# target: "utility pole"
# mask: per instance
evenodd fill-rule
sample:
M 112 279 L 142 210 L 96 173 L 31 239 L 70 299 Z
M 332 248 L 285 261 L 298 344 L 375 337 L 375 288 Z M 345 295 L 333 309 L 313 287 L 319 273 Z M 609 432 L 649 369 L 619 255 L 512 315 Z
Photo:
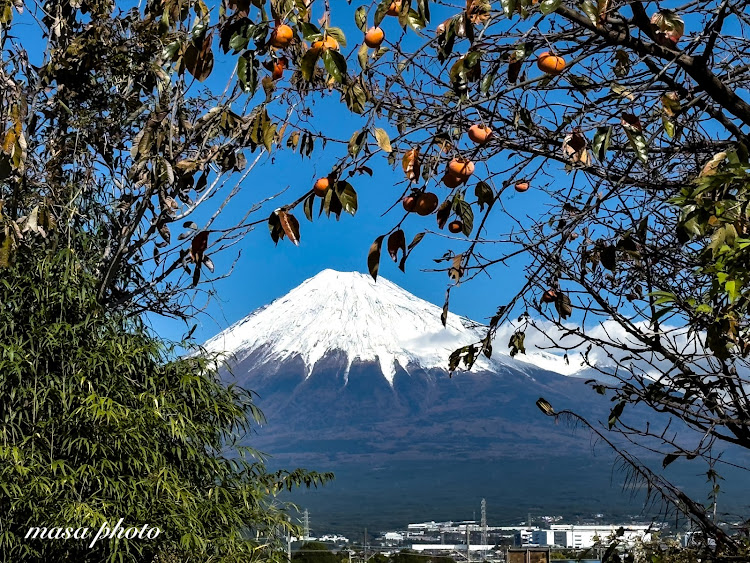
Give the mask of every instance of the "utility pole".
M 309 513 L 307 509 L 306 508 L 303 514 L 303 516 L 304 540 L 308 540 L 310 537 Z
M 290 529 L 286 531 L 287 549 L 287 554 L 288 562 L 291 563 L 291 548 L 292 540 L 291 529 Z M 287 515 L 286 517 L 287 521 L 291 522 L 291 516 Z
M 363 550 L 363 563 L 367 561 L 367 531 L 366 527 L 364 531 Z
M 481 524 L 482 532 L 481 541 L 482 545 L 488 545 L 487 530 L 486 505 L 486 500 L 482 497 L 481 504 Z
M 466 524 L 466 535 L 467 555 L 467 562 L 471 562 L 470 555 L 470 537 L 469 524 Z

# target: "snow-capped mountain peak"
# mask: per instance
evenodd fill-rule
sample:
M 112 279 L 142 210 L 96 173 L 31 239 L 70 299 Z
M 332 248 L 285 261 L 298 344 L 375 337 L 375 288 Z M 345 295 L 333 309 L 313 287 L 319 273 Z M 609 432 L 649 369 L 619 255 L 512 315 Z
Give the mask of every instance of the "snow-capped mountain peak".
M 411 294 L 380 276 L 377 283 L 368 275 L 355 272 L 339 272 L 328 269 L 307 280 L 284 296 L 244 318 L 206 343 L 208 350 L 232 353 L 240 360 L 260 347 L 267 347 L 267 360 L 277 362 L 298 355 L 303 359 L 309 375 L 317 362 L 334 349 L 344 351 L 350 365 L 354 360 L 378 362 L 385 377 L 392 383 L 397 365 L 406 370 L 415 365 L 425 369 L 446 368 L 449 355 L 456 347 L 477 341 L 481 334 L 472 322 L 452 314 L 448 315 L 446 327 L 442 327 L 440 308 Z
M 378 362 L 386 379 L 392 384 L 398 366 L 407 372 L 415 366 L 424 369 L 447 369 L 449 354 L 460 346 L 476 342 L 485 335 L 480 325 L 449 312 L 445 328 L 440 321 L 441 308 L 417 297 L 382 277 L 376 283 L 369 275 L 356 272 L 340 272 L 327 269 L 302 283 L 284 296 L 257 310 L 208 341 L 205 345 L 208 350 L 232 354 L 238 362 L 258 350 L 262 350 L 262 362 L 279 362 L 297 356 L 302 358 L 309 376 L 317 362 L 335 349 L 345 353 L 349 367 L 356 360 Z M 507 364 L 510 358 L 503 360 L 479 359 L 475 369 L 491 370 L 496 362 Z

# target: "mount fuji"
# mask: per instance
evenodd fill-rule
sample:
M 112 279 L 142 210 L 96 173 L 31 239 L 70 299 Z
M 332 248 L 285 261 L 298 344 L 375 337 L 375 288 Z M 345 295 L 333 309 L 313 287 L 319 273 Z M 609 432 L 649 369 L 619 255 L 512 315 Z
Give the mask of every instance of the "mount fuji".
M 447 373 L 448 357 L 456 348 L 482 339 L 483 325 L 450 313 L 444 328 L 440 320 L 442 309 L 415 296 L 381 277 L 376 283 L 366 274 L 324 270 L 265 307 L 258 309 L 205 343 L 207 350 L 226 354 L 223 379 L 253 390 L 267 421 L 248 437 L 248 445 L 270 455 L 271 467 L 303 467 L 336 473 L 336 480 L 321 491 L 299 493 L 293 500 L 312 511 L 320 528 L 347 532 L 370 525 L 394 526 L 419 519 L 468 517 L 483 496 L 509 518 L 522 519 L 528 510 L 578 517 L 595 512 L 617 517 L 641 511 L 636 498 L 621 493 L 624 476 L 613 471 L 613 457 L 607 449 L 595 448 L 588 433 L 555 424 L 535 407 L 538 397 L 545 397 L 557 409 L 567 408 L 591 418 L 606 421 L 611 403 L 584 384 L 585 370 L 557 356 L 536 350 L 511 358 L 498 341 L 492 359 L 482 357 L 470 372 Z
M 381 277 L 376 283 L 368 274 L 324 270 L 272 303 L 257 310 L 206 342 L 207 350 L 228 354 L 226 378 L 258 393 L 257 403 L 268 420 L 252 439 L 253 446 L 275 455 L 336 460 L 435 459 L 457 456 L 484 459 L 507 456 L 524 457 L 566 453 L 581 446 L 581 436 L 573 436 L 569 429 L 556 426 L 539 412 L 534 402 L 542 395 L 552 402 L 590 412 L 592 404 L 607 407 L 574 375 L 577 368 L 552 355 L 539 352 L 513 358 L 497 351 L 491 359 L 481 358 L 470 372 L 458 372 L 451 377 L 447 370 L 449 353 L 463 345 L 476 342 L 483 337 L 483 325 L 450 313 L 444 328 L 440 319 L 442 309 L 415 296 Z

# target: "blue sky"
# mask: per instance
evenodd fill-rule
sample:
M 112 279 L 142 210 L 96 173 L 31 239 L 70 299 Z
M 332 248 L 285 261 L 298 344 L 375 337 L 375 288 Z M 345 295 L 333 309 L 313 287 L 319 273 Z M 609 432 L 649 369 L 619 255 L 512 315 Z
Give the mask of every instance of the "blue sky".
M 200 320 L 195 336 L 198 341 L 204 341 L 257 308 L 282 295 L 325 268 L 347 271 L 367 272 L 367 252 L 373 240 L 398 222 L 403 213 L 401 205 L 382 217 L 404 190 L 404 176 L 399 161 L 394 170 L 383 155 L 373 159 L 374 176 L 360 175 L 350 180 L 359 195 L 359 210 L 354 218 L 343 213 L 340 221 L 322 216 L 309 224 L 300 207 L 294 211 L 301 224 L 301 243 L 298 248 L 285 239 L 274 245 L 264 224 L 259 225 L 234 249 L 242 249 L 242 255 L 230 279 L 218 281 L 214 286 L 217 294 Z M 324 149 L 317 148 L 310 159 L 302 159 L 284 147 L 262 157 L 262 164 L 251 173 L 224 220 L 227 224 L 261 198 L 290 187 L 278 200 L 267 205 L 257 215 L 257 219 L 265 219 L 273 209 L 295 199 L 311 187 L 316 178 L 327 174 L 334 162 L 346 152 L 346 146 L 330 144 Z M 383 250 L 380 274 L 423 299 L 442 305 L 449 280 L 445 273 L 427 273 L 422 270 L 438 267 L 433 260 L 449 249 L 459 253 L 467 246 L 460 236 L 447 239 L 428 235 L 416 249 L 407 262 L 406 273 L 402 273 Z M 517 261 L 513 267 L 496 266 L 491 272 L 493 277 L 482 276 L 451 291 L 451 311 L 482 321 L 488 318 L 521 287 L 524 278 Z M 316 101 L 312 123 L 326 134 L 347 140 L 361 125 L 361 119 L 350 112 L 334 98 Z M 349 56 L 350 69 L 358 70 L 356 53 L 363 34 L 354 26 L 353 15 L 358 3 L 335 2 L 331 24 L 343 27 L 349 43 L 341 52 Z M 542 214 L 546 200 L 532 189 L 523 195 L 508 189 L 503 196 L 503 205 L 519 214 Z M 423 217 L 412 214 L 404 225 L 407 241 L 424 229 L 437 230 L 435 216 Z M 186 329 L 183 323 L 164 319 L 152 319 L 153 327 L 161 334 L 177 339 Z M 232 63 L 217 64 L 207 86 L 213 89 L 222 88 L 232 70 Z M 457 12 L 434 5 L 430 29 Z M 227 269 L 236 253 L 230 250 L 222 256 L 212 256 L 219 273 Z M 381 24 L 389 38 L 402 34 L 396 18 L 389 17 Z M 436 192 L 442 200 L 450 192 L 432 179 L 429 189 Z M 496 220 L 485 235 L 489 238 L 507 228 Z M 467 190 L 473 200 L 473 186 L 482 174 L 479 167 Z M 386 128 L 393 138 L 395 131 L 382 119 L 377 125 Z M 457 43 L 456 51 L 466 50 L 466 41 Z M 462 147 L 474 146 L 464 137 Z M 422 43 L 423 39 L 415 37 L 409 41 Z M 251 162 L 256 155 L 247 154 Z
M 312 225 L 305 219 L 301 207 L 294 211 L 301 224 L 301 245 L 295 248 L 287 239 L 274 246 L 265 224 L 261 224 L 233 249 L 212 257 L 218 274 L 226 272 L 239 249 L 242 255 L 231 277 L 214 283 L 215 294 L 194 335 L 199 342 L 205 340 L 257 308 L 282 295 L 325 268 L 365 272 L 368 248 L 376 237 L 389 231 L 403 215 L 400 205 L 386 216 L 382 216 L 404 190 L 404 176 L 399 163 L 392 169 L 382 154 L 373 161 L 374 177 L 362 175 L 351 180 L 359 195 L 359 210 L 355 218 L 343 213 L 341 220 L 317 218 Z M 221 223 L 228 226 L 256 202 L 286 189 L 279 199 L 267 205 L 253 217 L 257 220 L 266 219 L 273 209 L 294 200 L 309 189 L 317 177 L 328 174 L 332 165 L 346 150 L 345 145 L 329 144 L 324 150 L 318 145 L 311 159 L 302 159 L 282 145 L 271 154 L 262 156 L 260 164 L 243 183 L 241 191 L 226 211 Z M 459 253 L 467 246 L 458 236 L 448 239 L 429 235 L 410 256 L 405 274 L 383 252 L 380 274 L 420 297 L 442 306 L 448 279 L 445 273 L 426 273 L 421 270 L 437 267 L 433 260 L 449 249 Z M 505 266 L 496 266 L 490 271 L 492 278 L 484 275 L 451 291 L 451 311 L 482 321 L 492 315 L 498 306 L 506 303 L 524 283 L 522 261 L 516 260 Z M 327 135 L 346 140 L 361 126 L 361 118 L 350 113 L 335 95 L 314 102 L 312 124 Z M 541 216 L 546 210 L 549 196 L 533 188 L 523 195 L 507 189 L 502 197 L 502 205 L 514 217 Z M 350 68 L 357 71 L 356 54 L 363 35 L 354 25 L 353 13 L 360 2 L 350 4 L 337 0 L 333 5 L 332 24 L 343 28 L 350 43 L 341 51 L 349 57 Z M 43 45 L 36 25 L 27 13 L 15 20 L 14 31 L 31 52 L 32 60 L 40 57 L 39 47 Z M 217 62 L 212 77 L 203 86 L 217 92 L 223 89 L 234 68 L 235 58 L 217 53 Z M 178 340 L 187 329 L 183 323 L 154 317 L 151 324 L 160 335 Z M 423 217 L 412 214 L 404 225 L 407 241 L 424 229 L 436 230 L 435 216 Z M 425 35 L 432 35 L 437 24 L 456 13 L 457 9 L 432 5 L 432 21 Z M 508 229 L 507 219 L 497 212 L 483 236 L 492 238 Z M 397 38 L 403 33 L 395 17 L 387 17 L 382 24 L 387 40 Z M 544 180 L 558 182 L 562 191 L 570 185 L 571 177 L 565 175 L 560 165 L 558 174 Z M 403 45 L 409 49 L 424 42 L 410 31 Z M 471 196 L 475 182 L 483 178 L 483 165 L 477 165 L 477 172 L 469 183 L 468 191 Z M 432 180 L 429 186 L 442 200 L 449 191 Z M 511 156 L 504 154 L 489 165 L 505 168 Z M 467 41 L 458 41 L 455 52 L 465 52 Z M 376 124 L 387 129 L 395 137 L 395 132 L 384 119 Z M 469 141 L 464 137 L 460 146 L 468 149 Z M 248 160 L 252 161 L 256 155 L 247 153 Z M 194 220 L 200 225 L 200 213 Z M 531 66 L 529 73 L 539 72 Z
M 203 315 L 199 317 L 195 337 L 200 343 L 264 304 L 282 295 L 325 268 L 347 271 L 367 272 L 367 251 L 376 237 L 389 231 L 404 215 L 400 205 L 382 218 L 404 190 L 404 176 L 399 161 L 393 169 L 382 153 L 369 163 L 375 171 L 374 177 L 360 175 L 350 180 L 359 195 L 359 210 L 355 217 L 343 213 L 340 221 L 322 216 L 309 224 L 300 207 L 294 211 L 301 224 L 301 243 L 298 248 L 285 239 L 275 246 L 264 223 L 259 225 L 232 249 L 212 256 L 217 275 L 226 272 L 239 250 L 243 253 L 231 277 L 214 283 L 215 295 Z M 264 153 L 258 166 L 243 183 L 241 191 L 224 213 L 221 224 L 225 226 L 242 216 L 255 202 L 286 189 L 279 199 L 266 205 L 254 216 L 255 220 L 265 219 L 277 207 L 292 201 L 309 189 L 317 178 L 327 174 L 336 160 L 346 153 L 346 146 L 329 143 L 325 150 L 318 145 L 310 158 L 303 159 L 282 144 L 270 155 Z M 380 274 L 418 296 L 441 306 L 449 280 L 445 273 L 426 273 L 421 270 L 442 266 L 432 261 L 449 250 L 460 252 L 467 246 L 460 235 L 447 239 L 428 235 L 411 255 L 403 274 L 383 250 Z M 479 320 L 485 320 L 523 284 L 520 268 L 516 268 L 494 267 L 491 278 L 484 276 L 451 291 L 451 311 Z M 363 124 L 360 117 L 350 113 L 335 95 L 314 100 L 312 124 L 327 135 L 346 140 Z M 29 52 L 30 61 L 40 65 L 46 42 L 34 17 L 41 17 L 36 7 L 31 6 L 22 15 L 14 14 L 11 36 Z M 355 56 L 364 36 L 354 23 L 354 11 L 360 5 L 372 6 L 377 3 L 356 2 L 351 4 L 336 0 L 333 4 L 332 25 L 343 27 L 349 43 L 342 51 L 348 58 L 351 71 L 360 71 Z M 507 190 L 502 203 L 519 214 L 542 214 L 545 199 L 532 189 L 523 195 Z M 205 84 L 194 83 L 194 87 L 222 91 L 234 69 L 236 57 L 221 54 L 217 45 L 215 70 Z M 436 25 L 458 11 L 431 3 L 432 20 L 422 38 L 409 31 L 402 43 L 407 49 L 414 48 L 433 36 Z M 188 328 L 182 322 L 153 316 L 149 321 L 157 334 L 178 341 Z M 412 213 L 404 226 L 408 244 L 414 235 L 425 229 L 437 230 L 435 216 L 421 217 Z M 404 32 L 395 17 L 387 17 L 380 26 L 386 31 L 386 42 L 399 39 Z M 432 179 L 429 186 L 442 200 L 450 191 Z M 473 200 L 473 186 L 482 176 L 479 166 L 468 186 L 469 197 Z M 504 225 L 490 223 L 487 237 L 501 233 Z M 375 125 L 386 128 L 393 138 L 396 133 L 383 118 Z M 468 45 L 467 41 L 458 41 L 454 52 L 464 52 Z M 125 11 L 137 3 L 128 1 L 116 4 Z M 192 217 L 200 227 L 205 211 Z M 208 2 L 215 22 L 217 4 Z M 462 147 L 474 147 L 464 136 Z M 258 155 L 245 152 L 250 163 Z M 174 227 L 173 241 L 181 229 Z M 372 25 L 373 7 L 367 24 Z

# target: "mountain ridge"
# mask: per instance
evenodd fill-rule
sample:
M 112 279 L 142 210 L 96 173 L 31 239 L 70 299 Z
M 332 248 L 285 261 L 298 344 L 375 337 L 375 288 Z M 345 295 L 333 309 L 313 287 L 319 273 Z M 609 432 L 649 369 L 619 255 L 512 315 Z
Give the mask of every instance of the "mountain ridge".
M 449 353 L 461 346 L 476 342 L 484 336 L 484 325 L 449 312 L 444 328 L 440 320 L 442 308 L 417 297 L 381 276 L 376 283 L 369 275 L 356 272 L 343 272 L 327 269 L 306 280 L 283 296 L 249 314 L 207 341 L 204 346 L 210 351 L 232 354 L 240 361 L 262 347 L 266 348 L 266 362 L 287 360 L 296 354 L 302 358 L 306 367 L 306 377 L 310 377 L 316 364 L 328 350 L 336 348 L 345 351 L 348 360 L 347 373 L 354 360 L 367 361 L 377 360 L 384 376 L 392 386 L 397 369 L 404 369 L 407 373 L 416 366 L 423 369 L 447 369 Z M 493 359 L 479 358 L 475 367 L 476 371 L 493 371 L 502 365 L 510 365 L 525 372 L 530 367 L 571 375 L 580 370 L 551 353 L 531 352 L 524 357 L 513 359 L 501 351 L 496 353 Z

